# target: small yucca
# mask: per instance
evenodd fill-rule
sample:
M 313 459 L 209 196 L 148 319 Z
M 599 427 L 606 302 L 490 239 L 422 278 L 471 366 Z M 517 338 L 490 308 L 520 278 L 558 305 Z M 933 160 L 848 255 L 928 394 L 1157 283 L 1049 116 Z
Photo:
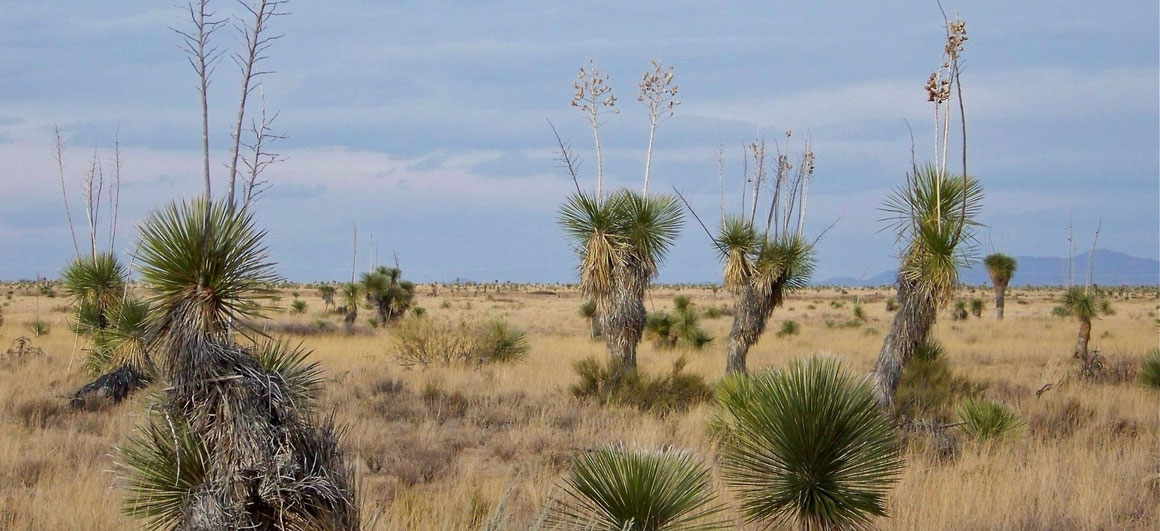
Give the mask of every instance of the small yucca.
M 1152 349 L 1145 357 L 1141 364 L 1138 377 L 1138 381 L 1144 385 L 1154 389 L 1160 390 L 1160 349 Z
M 970 438 L 980 442 L 1011 437 L 1021 432 L 1025 424 L 1011 409 L 994 401 L 977 399 L 971 399 L 964 403 L 959 410 L 959 416 L 962 432 Z
M 671 449 L 660 450 L 630 449 L 620 444 L 608 444 L 583 453 L 574 458 L 571 473 L 562 481 L 560 492 L 550 500 L 547 523 L 554 528 L 581 530 L 668 530 L 723 529 L 728 527 L 720 515 L 724 507 L 716 503 L 716 496 L 710 484 L 710 470 L 692 453 Z
M 735 376 L 720 387 L 718 401 L 720 408 L 715 424 L 723 436 L 722 463 L 725 482 L 735 489 L 746 521 L 768 527 L 790 525 L 817 529 L 870 527 L 872 517 L 886 515 L 885 499 L 902 466 L 895 434 L 879 407 L 868 381 L 847 373 L 835 359 L 815 358 L 793 362 L 779 370 L 747 377 Z

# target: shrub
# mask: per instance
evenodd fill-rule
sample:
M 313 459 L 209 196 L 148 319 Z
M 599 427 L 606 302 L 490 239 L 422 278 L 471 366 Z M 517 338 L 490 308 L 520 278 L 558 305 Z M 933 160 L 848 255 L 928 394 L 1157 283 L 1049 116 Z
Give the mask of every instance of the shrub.
M 669 349 L 678 347 L 689 348 L 699 350 L 712 341 L 712 337 L 699 325 L 699 316 L 692 307 L 688 297 L 682 295 L 674 298 L 674 313 L 660 311 L 651 313 L 646 317 L 645 335 L 657 349 Z
M 961 301 L 956 301 L 953 309 L 951 315 L 953 320 L 958 321 L 967 319 L 968 313 L 965 302 L 960 300 Z
M 291 312 L 294 313 L 300 314 L 305 312 L 307 308 L 307 304 L 306 301 L 299 299 L 294 299 L 291 304 Z
M 707 319 L 717 319 L 722 317 L 723 313 L 721 308 L 713 306 L 711 306 L 704 311 L 702 315 Z
M 897 311 L 898 307 L 898 303 L 896 298 L 891 297 L 886 300 L 886 312 L 893 312 Z
M 978 397 L 986 389 L 986 385 L 977 383 L 965 377 L 953 374 L 945 358 L 942 346 L 932 340 L 919 347 L 910 361 L 905 367 L 901 376 L 895 399 L 895 414 L 900 417 L 931 420 L 941 422 L 950 421 L 957 404 L 966 399 Z
M 959 409 L 959 419 L 962 424 L 960 428 L 966 436 L 980 442 L 990 440 L 1007 438 L 1016 435 L 1025 425 L 1012 410 L 1005 406 L 996 402 L 988 400 L 970 399 Z
M 591 399 L 602 405 L 623 405 L 662 415 L 672 412 L 682 412 L 697 404 L 707 401 L 713 396 L 712 390 L 701 375 L 684 372 L 686 359 L 682 357 L 675 360 L 669 373 L 657 376 L 645 375 L 640 370 L 625 369 L 619 360 L 611 360 L 607 365 L 594 358 L 586 358 L 575 362 L 573 367 L 581 380 L 570 387 L 572 394 L 581 399 Z
M 1160 348 L 1150 351 L 1145 357 L 1140 366 L 1138 376 L 1138 380 L 1141 384 L 1154 389 L 1160 390 Z
M 776 335 L 779 337 L 783 337 L 797 335 L 800 330 L 800 325 L 796 322 L 792 320 L 783 321 L 779 330 Z
M 982 299 L 975 298 L 970 301 L 970 313 L 976 317 L 981 317 L 982 313 L 984 309 L 984 303 Z
M 863 307 L 861 303 L 855 300 L 853 307 L 853 316 L 856 320 L 861 321 L 866 321 L 866 315 Z
M 455 363 L 467 363 L 476 364 L 519 361 L 526 357 L 529 347 L 525 333 L 511 327 L 501 319 L 482 323 L 425 319 L 413 319 L 405 321 L 396 327 L 393 353 L 397 361 L 404 367 L 427 366 L 433 364 L 449 365 Z
M 749 381 L 723 386 L 718 398 L 721 417 L 728 428 L 721 451 L 724 481 L 736 490 L 746 521 L 768 527 L 792 526 L 813 529 L 870 527 L 871 517 L 884 515 L 887 491 L 897 480 L 902 463 L 898 453 L 896 435 L 879 409 L 870 383 L 849 373 L 834 359 L 814 358 L 804 361 L 794 361 L 780 370 L 743 377 Z
M 574 458 L 570 475 L 561 483 L 561 494 L 551 498 L 546 521 L 550 527 L 577 530 L 598 529 L 621 530 L 702 529 L 728 529 L 726 521 L 720 517 L 723 507 L 717 503 L 710 481 L 710 469 L 691 453 L 672 449 L 657 451 L 627 448 L 619 444 L 610 444 L 584 452 Z

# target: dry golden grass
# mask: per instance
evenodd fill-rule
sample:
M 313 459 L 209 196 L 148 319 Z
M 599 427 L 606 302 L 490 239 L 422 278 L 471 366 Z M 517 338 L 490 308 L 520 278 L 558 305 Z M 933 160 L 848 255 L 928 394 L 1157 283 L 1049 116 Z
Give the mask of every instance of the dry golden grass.
M 710 406 L 660 418 L 628 409 L 580 404 L 568 394 L 574 360 L 604 353 L 602 344 L 588 340 L 576 293 L 534 294 L 525 289 L 431 293 L 424 285 L 419 301 L 433 318 L 503 317 L 528 332 L 532 349 L 527 361 L 511 365 L 402 370 L 389 354 L 390 332 L 356 335 L 336 333 L 301 337 L 322 363 L 329 379 L 322 402 L 346 428 L 345 443 L 358 462 L 365 522 L 373 529 L 473 529 L 502 514 L 503 528 L 522 529 L 534 522 L 574 452 L 604 441 L 677 446 L 699 452 L 712 462 L 716 452 L 705 430 Z M 987 447 L 964 445 L 957 459 L 941 460 L 916 445 L 906 450 L 906 469 L 890 500 L 891 517 L 878 523 L 884 529 L 1160 529 L 1160 396 L 1130 383 L 1098 384 L 1071 381 L 1036 398 L 1035 389 L 1068 371 L 1076 327 L 1072 321 L 1049 316 L 1056 292 L 1018 291 L 1008 298 L 1007 320 L 997 323 L 991 311 L 958 323 L 942 315 L 935 334 L 946 348 L 954 370 L 990 385 L 986 395 L 1014 406 L 1029 427 L 1013 442 Z M 33 339 L 46 355 L 14 362 L 1 352 L 35 319 L 37 299 L 18 290 L 5 309 L 5 323 L 0 329 L 0 529 L 126 529 L 135 525 L 120 514 L 120 480 L 111 472 L 114 452 L 141 417 L 140 398 L 96 411 L 70 411 L 64 398 L 86 381 L 79 364 L 82 347 L 68 330 L 63 298 L 39 298 L 40 316 L 51 324 L 51 334 Z M 792 358 L 822 352 L 842 358 L 854 370 L 865 372 L 871 367 L 891 318 L 885 309 L 886 290 L 810 290 L 795 296 L 773 315 L 770 330 L 750 354 L 750 368 L 776 366 Z M 1113 299 L 1117 313 L 1095 323 L 1092 343 L 1112 360 L 1135 359 L 1157 345 L 1156 298 L 1137 293 L 1134 299 Z M 717 340 L 702 352 L 689 354 L 689 369 L 716 381 L 724 373 L 723 341 L 730 317 L 703 320 Z M 340 315 L 320 315 L 323 304 L 312 289 L 298 289 L 309 305 L 305 314 L 272 313 L 273 323 L 329 321 L 342 327 Z M 679 353 L 641 346 L 640 363 L 645 371 L 665 371 Z M 728 305 L 727 295 L 685 288 L 700 308 Z M 667 288 L 651 291 L 648 307 L 667 308 L 674 291 Z M 786 318 L 801 324 L 800 334 L 779 339 L 773 333 Z M 861 299 L 868 319 L 858 326 L 841 326 L 852 319 L 854 298 Z M 990 299 L 987 290 L 961 296 Z M 288 308 L 292 297 L 286 292 L 278 304 Z M 733 502 L 718 478 L 718 488 L 727 502 Z

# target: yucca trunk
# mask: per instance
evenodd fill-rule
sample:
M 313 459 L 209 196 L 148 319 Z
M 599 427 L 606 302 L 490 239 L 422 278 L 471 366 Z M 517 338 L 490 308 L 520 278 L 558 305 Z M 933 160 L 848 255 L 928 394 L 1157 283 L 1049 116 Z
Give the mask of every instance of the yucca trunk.
M 595 339 L 603 335 L 603 330 L 601 325 L 601 321 L 599 316 L 594 316 L 589 319 L 590 323 L 590 338 Z
M 734 293 L 734 318 L 727 345 L 727 363 L 726 370 L 729 374 L 747 372 L 747 355 L 749 350 L 758 340 L 764 331 L 771 312 L 781 301 L 781 290 L 776 286 L 768 292 L 764 292 L 756 286 L 748 285 Z
M 897 296 L 900 306 L 896 313 L 889 332 L 885 338 L 882 349 L 871 375 L 873 384 L 880 407 L 889 412 L 893 410 L 895 396 L 904 366 L 915 352 L 926 340 L 936 317 L 936 302 L 929 293 L 919 289 L 916 282 L 907 279 L 900 275 Z
M 993 282 L 995 296 L 995 300 L 997 319 L 1002 320 L 1004 317 L 1005 293 L 1007 286 L 1007 282 Z
M 634 262 L 615 266 L 613 273 L 614 285 L 612 292 L 599 300 L 597 309 L 606 344 L 613 360 L 621 363 L 625 369 L 635 369 L 637 364 L 636 355 L 637 347 L 642 337 L 647 315 L 643 301 L 650 273 Z
M 1089 353 L 1089 346 L 1092 324 L 1090 319 L 1080 317 L 1080 327 L 1074 354 L 1075 357 L 1087 361 Z

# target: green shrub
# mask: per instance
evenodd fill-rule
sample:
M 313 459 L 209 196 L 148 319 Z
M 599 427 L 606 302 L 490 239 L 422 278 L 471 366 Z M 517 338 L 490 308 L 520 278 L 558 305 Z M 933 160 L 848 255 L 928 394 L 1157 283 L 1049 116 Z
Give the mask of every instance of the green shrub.
M 481 364 L 519 361 L 527 357 L 529 346 L 525 333 L 512 327 L 502 320 L 483 322 L 454 321 L 430 319 L 409 319 L 402 322 L 395 328 L 392 352 L 398 363 L 405 367 L 437 365 L 448 365 L 457 363 Z
M 800 330 L 800 325 L 796 322 L 792 320 L 784 320 L 779 330 L 776 334 L 779 337 L 783 337 L 797 335 Z
M 1142 384 L 1151 388 L 1160 390 L 1160 348 L 1152 350 L 1146 355 L 1139 368 L 1138 381 Z
M 976 317 L 981 317 L 982 313 L 984 309 L 984 303 L 982 299 L 975 298 L 970 301 L 970 313 Z
M 855 300 L 853 307 L 853 316 L 855 320 L 862 321 L 866 321 L 866 315 L 863 307 L 861 303 Z
M 721 309 L 718 307 L 712 306 L 703 311 L 702 315 L 708 319 L 716 319 L 721 318 L 723 314 Z
M 674 298 L 674 311 L 670 313 L 664 311 L 652 312 L 646 317 L 645 336 L 657 349 L 670 349 L 679 347 L 699 350 L 712 341 L 712 337 L 700 326 L 698 313 L 692 307 L 688 297 L 682 295 Z
M 47 321 L 36 319 L 28 324 L 28 327 L 31 333 L 35 336 L 39 336 L 48 335 L 51 329 L 51 328 Z
M 728 527 L 721 515 L 724 507 L 716 503 L 716 496 L 712 489 L 709 469 L 699 458 L 688 452 L 670 449 L 658 451 L 625 448 L 622 444 L 611 444 L 584 452 L 574 458 L 569 476 L 563 480 L 559 494 L 550 500 L 546 523 L 553 528 L 581 530 L 602 529 L 623 531 L 640 530 L 724 529 Z
M 579 377 L 579 381 L 570 387 L 571 394 L 583 400 L 593 400 L 602 405 L 623 405 L 662 415 L 672 412 L 682 412 L 713 397 L 713 391 L 701 375 L 684 372 L 686 359 L 682 357 L 674 361 L 671 372 L 653 377 L 645 374 L 638 370 L 625 369 L 619 360 L 611 360 L 607 365 L 594 358 L 585 358 L 574 363 L 573 367 Z
M 513 328 L 505 321 L 497 319 L 485 324 L 480 332 L 481 338 L 477 346 L 478 352 L 475 356 L 484 363 L 500 363 L 520 361 L 526 358 L 530 348 L 526 335 L 523 331 Z
M 960 428 L 966 436 L 979 442 L 1006 438 L 1014 436 L 1022 430 L 1025 425 L 1011 409 L 994 401 L 977 399 L 971 399 L 963 404 L 959 411 Z
M 814 358 L 804 361 L 794 361 L 777 371 L 760 373 L 722 384 L 718 396 L 719 411 L 718 426 L 724 434 L 721 453 L 724 481 L 736 491 L 745 520 L 765 528 L 790 526 L 809 529 L 864 528 L 871 526 L 873 516 L 885 515 L 886 496 L 902 468 L 895 433 L 878 407 L 875 396 L 868 382 L 846 371 L 835 359 Z
M 985 384 L 976 383 L 966 377 L 953 374 L 946 359 L 941 345 L 932 340 L 917 349 L 911 360 L 907 363 L 901 376 L 895 399 L 895 414 L 900 417 L 947 422 L 952 418 L 956 406 L 964 400 L 978 397 L 986 388 Z
M 291 312 L 293 313 L 300 314 L 305 312 L 307 308 L 307 302 L 303 300 L 299 299 L 294 299 L 291 303 Z

